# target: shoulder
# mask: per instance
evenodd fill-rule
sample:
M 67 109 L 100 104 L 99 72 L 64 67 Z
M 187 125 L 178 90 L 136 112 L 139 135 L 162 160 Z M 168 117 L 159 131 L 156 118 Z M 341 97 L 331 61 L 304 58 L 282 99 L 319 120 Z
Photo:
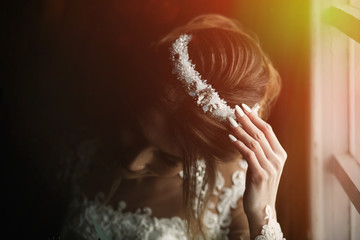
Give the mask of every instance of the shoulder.
M 66 184 L 69 203 L 73 200 L 84 196 L 88 199 L 95 199 L 97 193 L 101 192 L 106 193 L 108 192 L 114 179 L 116 179 L 117 173 L 119 166 L 119 161 L 116 161 L 115 156 L 111 147 L 105 140 L 99 137 L 89 137 L 77 136 L 78 134 L 74 134 L 75 140 L 72 140 L 71 147 L 67 147 L 63 149 L 61 156 L 57 174 L 58 180 L 65 184 Z

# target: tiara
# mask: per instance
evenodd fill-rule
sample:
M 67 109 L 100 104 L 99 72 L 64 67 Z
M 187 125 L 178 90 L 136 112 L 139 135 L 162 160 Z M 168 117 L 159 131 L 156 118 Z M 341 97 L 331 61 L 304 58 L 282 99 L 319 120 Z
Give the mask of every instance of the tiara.
M 215 90 L 211 85 L 207 83 L 207 80 L 202 80 L 200 73 L 195 70 L 195 64 L 193 64 L 189 58 L 188 48 L 188 44 L 193 36 L 187 34 L 183 34 L 172 44 L 171 53 L 171 59 L 174 63 L 174 67 L 172 73 L 177 75 L 177 79 L 181 81 L 184 85 L 189 95 L 193 97 L 198 105 L 202 108 L 204 112 L 209 114 L 216 119 L 220 121 L 226 121 L 229 116 L 235 118 L 235 109 L 230 107 L 224 99 L 220 98 L 219 94 Z M 252 109 L 256 115 L 260 107 L 259 104 L 255 104 Z

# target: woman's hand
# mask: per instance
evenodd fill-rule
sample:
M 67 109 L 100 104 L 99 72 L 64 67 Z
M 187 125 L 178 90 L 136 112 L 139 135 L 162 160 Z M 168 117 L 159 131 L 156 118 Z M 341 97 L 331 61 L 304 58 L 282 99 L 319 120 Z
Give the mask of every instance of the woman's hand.
M 257 116 L 246 104 L 242 104 L 245 112 L 238 106 L 236 106 L 236 122 L 233 118 L 229 119 L 232 133 L 229 136 L 232 142 L 248 163 L 248 167 L 246 179 L 246 188 L 243 199 L 244 210 L 248 218 L 251 235 L 260 233 L 261 227 L 265 222 L 265 206 L 270 205 L 274 211 L 277 192 L 280 179 L 285 162 L 287 158 L 287 154 L 279 142 L 270 125 Z M 242 124 L 239 127 L 238 123 Z

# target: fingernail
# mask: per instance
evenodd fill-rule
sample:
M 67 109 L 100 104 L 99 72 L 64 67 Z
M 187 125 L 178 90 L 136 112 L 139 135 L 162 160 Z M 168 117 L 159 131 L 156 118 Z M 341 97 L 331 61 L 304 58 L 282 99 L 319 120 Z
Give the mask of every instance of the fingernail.
M 242 117 L 244 116 L 244 113 L 242 109 L 237 105 L 235 107 L 236 112 Z
M 228 134 L 229 137 L 232 142 L 238 141 L 236 140 L 238 139 L 231 134 Z
M 251 108 L 244 103 L 242 103 L 242 107 L 248 112 L 252 112 Z
M 260 107 L 259 103 L 257 103 L 253 106 L 252 110 L 254 111 L 258 111 L 260 108 Z
M 229 117 L 229 120 L 232 126 L 236 128 L 239 126 L 237 122 L 231 117 Z

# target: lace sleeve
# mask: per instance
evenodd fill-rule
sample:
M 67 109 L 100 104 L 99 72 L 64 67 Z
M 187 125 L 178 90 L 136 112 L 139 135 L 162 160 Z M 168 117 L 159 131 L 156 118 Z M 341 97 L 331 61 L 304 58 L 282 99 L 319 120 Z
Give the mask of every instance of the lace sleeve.
M 283 236 L 280 225 L 273 216 L 273 209 L 269 206 L 271 205 L 267 205 L 265 209 L 266 215 L 265 220 L 269 220 L 267 224 L 262 226 L 261 234 L 256 237 L 255 240 L 286 240 Z

